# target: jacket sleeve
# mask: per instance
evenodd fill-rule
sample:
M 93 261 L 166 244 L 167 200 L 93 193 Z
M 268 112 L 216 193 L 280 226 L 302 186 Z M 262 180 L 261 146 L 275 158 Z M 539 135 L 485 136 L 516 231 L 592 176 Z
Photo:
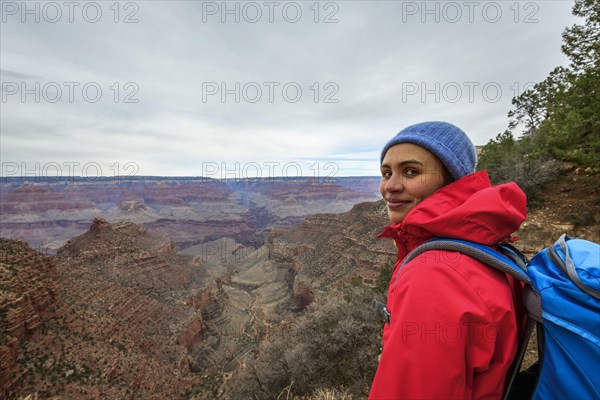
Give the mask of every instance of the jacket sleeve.
M 485 398 L 500 398 L 503 388 L 504 377 L 499 376 L 494 385 L 482 391 L 476 387 L 475 376 L 489 369 L 494 357 L 497 337 L 502 327 L 495 322 L 487 305 L 462 269 L 458 270 L 453 267 L 454 262 L 442 262 L 437 255 L 437 259 L 432 261 L 432 257 L 419 257 L 405 266 L 395 284 L 389 285 L 388 304 L 391 314 L 390 324 L 384 327 L 383 350 L 369 398 L 373 400 L 395 399 L 459 399 L 472 398 L 483 393 L 493 394 Z M 473 263 L 472 259 L 453 254 L 454 261 Z

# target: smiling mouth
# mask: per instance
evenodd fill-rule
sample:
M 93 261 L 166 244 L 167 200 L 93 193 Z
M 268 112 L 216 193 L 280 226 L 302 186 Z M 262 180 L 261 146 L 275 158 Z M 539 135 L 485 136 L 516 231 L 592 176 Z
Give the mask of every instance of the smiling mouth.
M 401 208 L 409 204 L 411 204 L 411 202 L 407 200 L 405 201 L 400 200 L 396 200 L 394 201 L 387 201 L 387 204 L 388 208 L 392 209 L 396 209 Z

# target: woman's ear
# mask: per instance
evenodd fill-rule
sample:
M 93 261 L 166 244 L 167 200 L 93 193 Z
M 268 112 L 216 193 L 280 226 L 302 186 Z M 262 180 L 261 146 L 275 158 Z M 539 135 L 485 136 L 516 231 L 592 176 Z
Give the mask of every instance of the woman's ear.
M 455 181 L 455 180 L 452 176 L 448 170 L 444 165 L 443 168 L 443 174 L 444 186 L 445 186 Z

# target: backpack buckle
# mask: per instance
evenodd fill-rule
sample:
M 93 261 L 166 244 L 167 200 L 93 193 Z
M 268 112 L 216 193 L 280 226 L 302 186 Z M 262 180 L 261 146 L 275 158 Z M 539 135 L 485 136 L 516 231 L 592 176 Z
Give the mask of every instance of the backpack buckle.
M 372 307 L 375 309 L 380 312 L 385 322 L 389 324 L 390 323 L 391 315 L 388 310 L 385 304 L 373 298 Z

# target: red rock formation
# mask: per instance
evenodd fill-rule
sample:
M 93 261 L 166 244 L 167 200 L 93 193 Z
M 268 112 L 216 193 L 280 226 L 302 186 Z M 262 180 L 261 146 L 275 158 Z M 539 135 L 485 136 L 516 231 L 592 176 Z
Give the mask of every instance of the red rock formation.
M 190 320 L 179 332 L 174 342 L 185 347 L 189 351 L 199 340 L 201 336 L 203 329 L 202 315 L 198 315 Z
M 120 202 L 119 207 L 120 210 L 125 211 L 133 211 L 144 210 L 147 208 L 143 199 L 137 199 L 135 200 L 128 200 Z
M 142 227 L 129 223 L 112 225 L 101 218 L 96 218 L 86 233 L 72 240 L 60 250 L 57 261 L 51 257 L 36 256 L 41 262 L 28 261 L 35 253 L 23 243 L 3 240 L 0 253 L 2 280 L 0 303 L 0 367 L 1 397 L 35 392 L 47 397 L 53 395 L 71 399 L 108 398 L 136 398 L 153 399 L 180 398 L 189 388 L 202 382 L 201 376 L 191 371 L 191 364 L 204 331 L 205 319 L 220 314 L 220 307 L 215 305 L 221 289 L 220 282 L 213 283 L 203 270 L 192 265 L 191 258 L 180 256 L 173 252 L 172 242 L 167 238 L 149 236 Z M 56 278 L 50 283 L 46 283 L 29 269 Z M 56 308 L 49 323 L 45 323 L 50 307 Z M 18 268 L 17 276 L 5 286 L 5 277 L 12 276 Z M 25 288 L 18 293 L 15 288 Z
M 298 226 L 285 232 L 279 232 L 270 239 L 274 253 L 280 262 L 289 262 L 296 305 L 302 308 L 311 303 L 320 291 L 350 283 L 354 277 L 358 277 L 364 282 L 374 283 L 383 265 L 394 262 L 396 252 L 391 242 L 375 238 L 388 222 L 382 202 L 357 204 L 351 211 L 340 214 L 321 214 L 308 217 Z
M 0 213 L 5 214 L 15 214 L 31 212 L 44 212 L 50 210 L 61 210 L 78 209 L 80 210 L 93 207 L 93 202 L 88 199 L 74 199 L 63 193 L 38 184 L 25 184 L 20 187 L 13 190 L 4 195 L 0 204 Z
M 98 235 L 103 233 L 104 232 L 111 230 L 112 228 L 108 222 L 103 218 L 98 217 L 93 220 L 90 228 L 90 232 L 95 234 Z
M 297 280 L 294 285 L 294 289 L 295 297 L 294 299 L 296 307 L 300 310 L 303 310 L 314 301 L 314 293 L 313 289 L 303 282 L 299 280 Z
M 208 289 L 198 291 L 198 293 L 188 298 L 186 304 L 191 307 L 198 309 L 202 309 L 207 307 L 210 303 L 214 301 L 215 295 L 212 290 Z
M 52 253 L 69 239 L 86 231 L 93 218 L 99 216 L 113 223 L 129 220 L 135 223 L 142 223 L 155 235 L 168 235 L 181 248 L 225 237 L 233 238 L 244 245 L 262 246 L 262 237 L 256 235 L 257 230 L 261 231 L 276 225 L 292 226 L 308 215 L 319 212 L 333 212 L 347 210 L 353 203 L 372 199 L 375 187 L 373 178 L 344 178 L 333 181 L 308 179 L 276 179 L 237 181 L 218 181 L 202 178 L 154 178 L 130 180 L 116 178 L 111 180 L 69 180 L 61 182 L 51 179 L 36 178 L 35 184 L 25 183 L 15 188 L 15 182 L 0 183 L 0 236 L 25 240 L 34 247 Z
M 6 398 L 18 391 L 24 378 L 29 372 L 18 367 L 19 348 L 29 341 L 36 339 L 41 333 L 41 324 L 52 315 L 50 309 L 56 302 L 56 289 L 54 280 L 56 275 L 56 266 L 54 260 L 33 251 L 26 243 L 0 238 L 0 393 Z

